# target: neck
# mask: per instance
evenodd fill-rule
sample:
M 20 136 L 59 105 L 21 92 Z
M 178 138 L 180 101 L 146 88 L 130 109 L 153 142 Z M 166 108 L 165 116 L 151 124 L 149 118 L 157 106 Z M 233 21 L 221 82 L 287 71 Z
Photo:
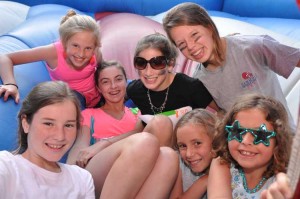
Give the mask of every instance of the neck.
M 61 170 L 59 166 L 56 162 L 49 161 L 41 157 L 30 153 L 28 148 L 22 155 L 22 157 L 26 159 L 32 163 L 46 170 L 57 173 L 61 172 Z
M 266 180 L 266 179 L 260 171 L 256 172 L 245 172 L 241 167 L 239 170 L 242 177 L 244 189 L 249 193 L 254 193 L 260 190 L 261 188 L 264 184 Z
M 112 117 L 118 120 L 122 119 L 124 114 L 124 111 L 125 107 L 123 103 L 121 104 L 118 103 L 114 104 L 105 103 L 101 108 L 103 111 Z

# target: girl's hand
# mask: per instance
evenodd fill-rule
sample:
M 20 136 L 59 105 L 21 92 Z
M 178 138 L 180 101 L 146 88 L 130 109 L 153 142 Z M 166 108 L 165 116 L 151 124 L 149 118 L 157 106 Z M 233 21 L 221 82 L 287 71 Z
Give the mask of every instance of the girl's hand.
M 86 148 L 81 149 L 78 154 L 76 162 L 77 165 L 83 168 L 85 168 L 91 158 L 92 158 L 98 153 L 105 148 L 111 144 L 110 142 L 106 141 L 99 141 L 93 145 Z
M 3 94 L 3 100 L 6 101 L 7 101 L 9 96 L 13 97 L 15 99 L 15 103 L 18 103 L 20 98 L 20 95 L 18 89 L 15 85 L 0 85 L 0 98 Z
M 261 199 L 291 199 L 293 196 L 292 191 L 289 185 L 289 181 L 287 175 L 283 173 L 279 173 L 276 177 L 276 181 L 272 183 L 270 187 L 262 192 L 261 195 Z

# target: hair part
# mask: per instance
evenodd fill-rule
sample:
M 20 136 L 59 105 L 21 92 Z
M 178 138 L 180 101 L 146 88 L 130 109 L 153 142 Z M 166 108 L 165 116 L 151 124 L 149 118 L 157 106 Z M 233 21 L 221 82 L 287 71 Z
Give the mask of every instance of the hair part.
M 154 49 L 156 49 L 161 52 L 163 56 L 165 56 L 168 62 L 167 64 L 170 66 L 175 66 L 176 62 L 176 59 L 178 55 L 178 52 L 176 46 L 174 46 L 173 42 L 172 44 L 166 36 L 160 33 L 153 33 L 155 34 L 151 34 L 144 37 L 138 42 L 135 50 L 134 57 L 137 57 L 143 50 L 151 48 Z
M 81 15 L 77 14 L 74 10 L 69 10 L 65 16 L 62 19 L 60 23 L 59 31 L 60 39 L 63 45 L 64 46 L 65 46 L 69 39 L 77 33 L 85 31 L 88 31 L 93 33 L 95 38 L 95 45 L 96 47 L 100 47 L 100 30 L 99 25 L 91 16 L 85 15 Z
M 255 108 L 259 109 L 266 114 L 266 120 L 271 123 L 276 133 L 275 139 L 276 141 L 276 145 L 274 149 L 274 155 L 271 160 L 270 164 L 264 174 L 268 178 L 280 172 L 286 172 L 291 151 L 292 135 L 292 131 L 289 125 L 287 113 L 284 106 L 280 102 L 269 96 L 265 96 L 261 94 L 253 93 L 251 94 L 246 94 L 238 97 L 236 101 L 232 107 L 227 113 L 221 122 L 217 123 L 216 134 L 213 140 L 213 151 L 216 155 L 221 157 L 222 162 L 231 163 L 238 165 L 231 155 L 229 151 L 227 138 L 228 134 L 225 130 L 225 125 L 232 125 L 235 119 L 236 114 L 241 111 Z
M 177 133 L 178 129 L 187 125 L 192 125 L 203 126 L 206 130 L 207 135 L 213 140 L 214 135 L 215 131 L 215 125 L 217 121 L 217 116 L 215 115 L 211 112 L 205 109 L 199 108 L 195 109 L 194 109 L 188 112 L 184 115 L 180 119 L 177 123 L 174 130 L 175 136 L 175 143 L 177 143 Z M 176 149 L 178 149 L 177 146 L 176 144 Z
M 209 29 L 212 34 L 212 38 L 214 42 L 214 46 L 213 55 L 215 57 L 217 65 L 220 65 L 225 59 L 220 36 L 217 28 L 215 24 L 212 19 L 204 8 L 197 4 L 189 2 L 185 2 L 177 5 L 169 10 L 163 19 L 163 27 L 166 32 L 169 39 L 176 45 L 170 34 L 171 30 L 176 27 L 181 26 L 197 26 L 199 25 Z
M 115 67 L 121 71 L 125 78 L 125 81 L 127 81 L 127 77 L 126 72 L 124 68 L 121 64 L 121 63 L 115 60 L 112 60 L 108 61 L 103 61 L 99 63 L 98 64 L 97 68 L 94 74 L 94 78 L 95 84 L 98 88 L 99 86 L 99 80 L 98 82 L 101 73 L 104 69 L 108 68 Z M 105 100 L 104 97 L 101 97 L 100 102 L 99 101 L 101 107 L 102 106 L 105 104 Z M 125 101 L 127 98 L 127 96 L 125 96 Z
M 76 110 L 77 115 L 76 118 L 77 134 L 80 128 L 81 114 L 79 103 L 78 99 L 74 93 L 67 84 L 61 81 L 50 81 L 44 82 L 39 84 L 34 87 L 26 97 L 23 102 L 18 115 L 18 144 L 17 149 L 12 153 L 17 154 L 21 154 L 27 150 L 28 146 L 27 138 L 29 133 L 24 131 L 22 124 L 22 120 L 26 118 L 27 124 L 31 124 L 34 116 L 37 111 L 44 107 L 55 104 L 63 102 L 68 100 L 74 103 Z

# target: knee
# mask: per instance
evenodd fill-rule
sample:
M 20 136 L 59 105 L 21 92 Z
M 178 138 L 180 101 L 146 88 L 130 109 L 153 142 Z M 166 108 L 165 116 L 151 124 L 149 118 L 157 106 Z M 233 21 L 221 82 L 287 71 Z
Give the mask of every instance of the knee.
M 157 138 L 153 135 L 149 133 L 145 132 L 140 132 L 142 133 L 138 133 L 131 136 L 131 140 L 128 147 L 133 149 L 136 152 L 134 153 L 139 153 L 144 156 L 148 156 L 154 155 L 157 157 L 159 153 L 160 148 L 160 144 Z
M 151 127 L 154 128 L 161 130 L 163 129 L 166 130 L 173 131 L 173 124 L 170 118 L 166 116 L 162 115 L 156 115 L 151 121 Z
M 169 162 L 169 167 L 170 165 L 175 167 L 176 168 L 178 167 L 179 163 L 179 156 L 172 148 L 168 147 L 160 147 L 160 153 L 163 158 L 166 162 Z
M 160 150 L 160 158 L 162 162 L 163 168 L 161 168 L 161 170 L 165 170 L 165 172 L 169 173 L 169 174 L 172 178 L 177 176 L 179 169 L 179 156 L 172 148 L 168 147 L 161 147 Z

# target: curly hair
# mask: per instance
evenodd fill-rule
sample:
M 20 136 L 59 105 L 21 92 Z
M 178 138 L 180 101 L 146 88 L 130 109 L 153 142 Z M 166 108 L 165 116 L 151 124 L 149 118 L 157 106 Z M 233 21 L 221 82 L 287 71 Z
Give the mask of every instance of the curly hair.
M 274 153 L 270 163 L 267 169 L 264 174 L 267 178 L 280 172 L 286 172 L 290 155 L 291 149 L 292 135 L 292 131 L 289 125 L 287 113 L 283 105 L 278 101 L 269 96 L 265 96 L 260 94 L 253 93 L 240 96 L 236 101 L 230 110 L 227 112 L 222 121 L 218 122 L 216 126 L 216 133 L 212 143 L 213 151 L 215 155 L 220 157 L 221 162 L 229 164 L 231 163 L 238 164 L 231 155 L 228 147 L 228 143 L 227 138 L 228 134 L 225 130 L 225 125 L 230 125 L 234 122 L 236 114 L 241 111 L 256 108 L 262 110 L 266 115 L 266 120 L 271 123 L 276 133 L 275 140 L 276 138 L 276 145 L 274 149 Z

